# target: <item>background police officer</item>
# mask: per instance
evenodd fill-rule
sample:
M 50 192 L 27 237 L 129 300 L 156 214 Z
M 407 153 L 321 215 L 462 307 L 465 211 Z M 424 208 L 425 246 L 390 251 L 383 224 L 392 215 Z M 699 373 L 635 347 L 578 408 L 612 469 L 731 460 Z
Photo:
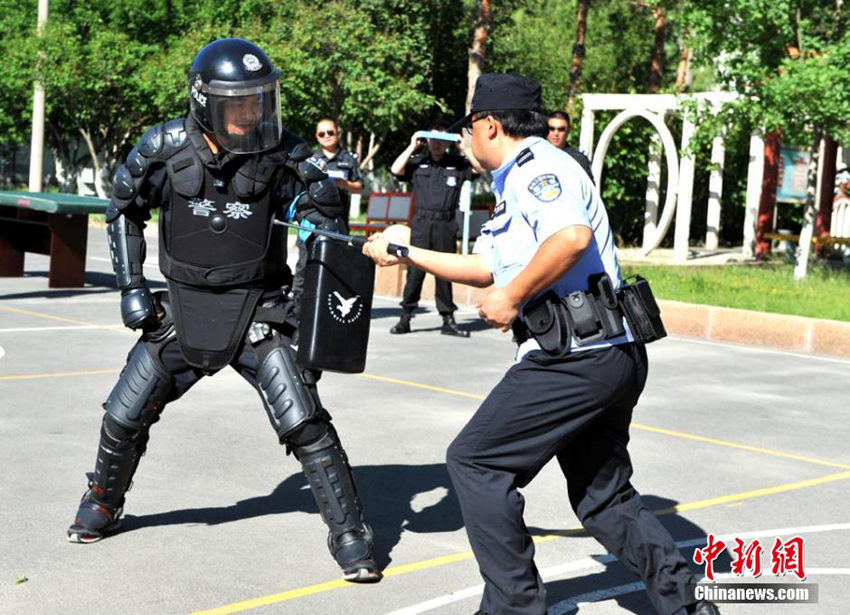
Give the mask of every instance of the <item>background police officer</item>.
M 578 149 L 570 145 L 568 141 L 571 128 L 571 121 L 569 116 L 566 111 L 558 111 L 550 112 L 547 119 L 548 131 L 546 139 L 556 147 L 565 151 L 575 159 L 591 179 L 593 179 L 591 164 L 586 155 Z
M 411 224 L 411 245 L 449 253 L 457 252 L 457 231 L 456 214 L 463 182 L 472 179 L 476 169 L 468 159 L 462 155 L 448 153 L 449 141 L 431 138 L 427 140 L 428 153 L 412 156 L 422 140 L 414 133 L 409 145 L 392 164 L 391 171 L 399 180 L 412 183 L 415 211 Z M 409 333 L 412 315 L 419 302 L 425 271 L 413 266 L 409 266 L 401 304 L 403 309 L 399 322 L 391 328 L 391 333 L 398 334 Z M 453 303 L 451 282 L 437 277 L 435 284 L 436 306 L 444 321 L 440 333 L 460 337 L 469 337 L 469 332 L 459 329 L 453 316 L 458 307 Z M 448 124 L 444 122 L 435 122 L 430 126 L 433 131 L 446 132 Z M 463 153 L 462 142 L 457 142 Z
M 329 177 L 333 178 L 339 190 L 346 223 L 345 232 L 348 232 L 347 225 L 350 208 L 351 194 L 361 194 L 363 186 L 361 172 L 356 156 L 340 146 L 340 129 L 338 124 L 334 119 L 324 118 L 317 123 L 315 136 L 319 146 L 318 153 L 320 157 L 326 164 L 326 171 Z M 304 281 L 308 252 L 305 242 L 299 237 L 296 242 L 299 252 L 292 288 L 293 312 L 296 319 L 300 318 L 301 299 L 304 288 Z
M 299 217 L 334 231 L 342 227 L 338 190 L 301 139 L 281 127 L 278 71 L 261 48 L 243 39 L 220 39 L 204 47 L 195 58 L 189 73 L 190 115 L 149 129 L 116 174 L 107 215 L 110 249 L 121 297 L 123 324 L 142 333 L 106 403 L 94 473 L 67 534 L 70 542 L 93 543 L 117 528 L 130 482 L 147 444 L 149 431 L 166 404 L 180 397 L 201 378 L 230 365 L 258 391 L 280 442 L 300 460 L 329 533 L 328 546 L 348 581 L 379 581 L 380 574 L 372 556 L 372 533 L 364 522 L 345 452 L 315 389 L 318 374 L 297 369 L 290 344 L 293 329 L 280 288 L 292 280 L 286 261 L 286 236 L 273 228 L 273 220 L 293 204 Z M 152 294 L 141 271 L 145 254 L 144 225 L 154 207 L 160 207 L 160 268 L 168 283 L 168 293 Z
M 539 114 L 540 84 L 514 74 L 483 74 L 477 81 L 470 113 L 463 122 L 471 132 L 472 154 L 492 174 L 497 203 L 492 219 L 484 225 L 473 255 L 444 254 L 412 247 L 405 262 L 386 254 L 386 239 L 375 235 L 363 250 L 380 264 L 410 262 L 438 276 L 481 287 L 496 286 L 478 305 L 483 320 L 506 332 L 513 324 L 518 343 L 517 362 L 494 388 L 448 449 L 447 464 L 458 497 L 470 542 L 485 582 L 480 613 L 541 615 L 546 612 L 545 588 L 533 562 L 534 546 L 523 520 L 524 497 L 518 492 L 555 456 L 565 474 L 571 505 L 587 531 L 644 581 L 652 605 L 663 615 L 683 612 L 710 615 L 718 612 L 713 604 L 694 601 L 695 579 L 668 532 L 645 506 L 629 480 L 633 469 L 627 449 L 630 421 L 648 372 L 644 345 L 634 343 L 621 315 L 604 326 L 583 316 L 590 301 L 600 310 L 589 281 L 609 279 L 618 287 L 621 281 L 611 230 L 598 190 L 574 159 L 544 140 L 545 118 Z M 574 310 L 573 335 L 549 336 L 555 325 L 540 328 L 533 318 L 514 323 L 524 310 L 544 306 L 540 322 L 563 323 L 566 297 Z

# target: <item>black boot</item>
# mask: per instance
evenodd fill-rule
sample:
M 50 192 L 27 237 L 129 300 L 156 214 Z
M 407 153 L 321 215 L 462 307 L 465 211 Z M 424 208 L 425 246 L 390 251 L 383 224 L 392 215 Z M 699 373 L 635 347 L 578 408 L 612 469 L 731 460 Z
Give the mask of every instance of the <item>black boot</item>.
M 67 530 L 67 540 L 76 543 L 90 543 L 99 541 L 120 526 L 120 518 L 123 511 L 124 497 L 130 486 L 141 455 L 145 452 L 148 436 L 147 429 L 135 432 L 117 424 L 107 413 L 102 423 L 100 443 L 94 473 L 87 474 L 88 482 L 88 490 L 84 493 L 73 523 Z
M 454 318 L 453 314 L 449 313 L 450 314 L 443 314 L 443 324 L 441 330 L 441 334 L 445 335 L 449 335 L 457 337 L 467 338 L 470 337 L 470 333 L 459 328 Z
M 69 542 L 85 544 L 99 541 L 107 534 L 112 532 L 120 527 L 120 520 L 123 510 L 122 506 L 111 506 L 98 500 L 94 495 L 92 489 L 98 488 L 91 480 L 92 474 L 87 474 L 90 478 L 89 489 L 83 496 L 74 521 L 67 531 L 67 538 Z
M 412 311 L 404 310 L 401 315 L 399 322 L 390 329 L 390 334 L 405 334 L 411 332 L 410 321 L 412 317 Z

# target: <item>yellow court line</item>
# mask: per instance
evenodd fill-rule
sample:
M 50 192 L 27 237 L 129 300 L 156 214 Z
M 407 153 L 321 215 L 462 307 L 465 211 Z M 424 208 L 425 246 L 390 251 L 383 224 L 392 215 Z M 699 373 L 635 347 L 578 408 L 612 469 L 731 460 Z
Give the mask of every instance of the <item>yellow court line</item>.
M 850 465 L 821 459 L 758 447 L 717 439 L 671 430 L 635 423 L 631 423 L 631 427 L 641 430 L 652 432 L 713 444 L 779 457 L 808 462 L 815 464 L 850 470 Z
M 0 306 L 0 310 L 3 310 L 37 317 L 84 326 L 93 327 L 100 329 L 111 330 L 124 333 L 137 334 L 125 327 L 118 325 L 103 325 L 86 321 L 82 321 L 29 310 L 4 306 Z
M 401 379 L 374 375 L 362 372 L 359 376 L 367 378 L 396 384 L 400 384 L 433 391 L 446 393 L 451 395 L 481 400 L 485 399 L 485 395 L 474 394 L 425 384 Z
M 807 480 L 765 488 L 678 505 L 652 512 L 657 516 L 663 516 L 680 512 L 705 508 L 722 504 L 739 501 L 801 489 L 821 484 L 850 478 L 850 471 Z M 350 586 L 351 584 L 343 580 L 336 580 L 238 602 L 211 609 L 193 612 L 192 615 L 222 615 L 245 611 L 302 597 Z M 471 550 L 428 559 L 389 568 L 383 572 L 386 577 L 402 575 L 457 562 L 471 559 L 475 556 Z M 535 544 L 547 542 L 558 538 L 583 532 L 585 528 L 577 527 L 533 537 Z
M 635 423 L 631 423 L 631 427 L 641 430 L 713 444 L 784 458 L 832 467 L 850 470 L 850 465 L 811 457 L 723 440 Z M 428 385 L 412 381 L 373 375 L 366 373 L 360 373 L 361 377 L 435 391 L 472 399 L 483 400 L 487 396 Z
M 111 369 L 95 370 L 75 372 L 63 372 L 40 374 L 32 374 L 12 376 L 0 376 L 0 381 L 15 380 L 25 380 L 64 377 L 88 376 L 93 375 L 112 374 L 121 372 L 121 368 Z

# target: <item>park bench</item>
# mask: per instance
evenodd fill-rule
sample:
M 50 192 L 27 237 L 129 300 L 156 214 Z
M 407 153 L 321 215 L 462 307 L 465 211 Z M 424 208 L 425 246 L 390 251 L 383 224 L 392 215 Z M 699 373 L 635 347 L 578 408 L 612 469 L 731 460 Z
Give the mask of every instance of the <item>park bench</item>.
M 350 230 L 363 232 L 367 237 L 371 234 L 384 230 L 387 226 L 394 224 L 405 224 L 409 226 L 414 212 L 414 201 L 412 193 L 398 192 L 392 192 L 380 193 L 374 192 L 370 194 L 367 208 L 366 219 L 364 223 L 351 222 L 349 226 Z
M 82 287 L 85 281 L 85 265 L 89 214 L 106 212 L 108 200 L 69 194 L 37 193 L 18 191 L 0 191 L 0 276 L 15 277 L 24 275 L 24 253 L 29 252 L 50 255 L 48 283 L 49 288 Z

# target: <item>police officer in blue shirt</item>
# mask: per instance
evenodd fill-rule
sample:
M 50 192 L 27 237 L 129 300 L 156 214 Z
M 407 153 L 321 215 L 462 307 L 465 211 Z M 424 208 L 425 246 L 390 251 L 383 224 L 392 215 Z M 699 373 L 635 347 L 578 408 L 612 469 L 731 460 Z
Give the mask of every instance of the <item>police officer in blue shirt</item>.
M 383 266 L 405 262 L 447 279 L 480 287 L 496 286 L 479 304 L 479 315 L 489 324 L 504 331 L 512 329 L 518 343 L 516 361 L 449 447 L 446 461 L 485 586 L 479 613 L 540 615 L 546 612 L 546 590 L 533 562 L 534 546 L 523 520 L 524 497 L 519 493 L 554 456 L 566 477 L 571 505 L 587 531 L 644 581 L 652 605 L 663 615 L 686 613 L 717 614 L 715 604 L 695 601 L 695 579 L 668 532 L 642 502 L 630 481 L 632 467 L 627 447 L 631 417 L 648 375 L 645 345 L 633 341 L 637 323 L 630 327 L 613 293 L 622 283 L 612 234 L 599 192 L 576 160 L 541 137 L 546 134 L 546 118 L 539 113 L 540 85 L 514 74 L 484 74 L 477 81 L 470 114 L 462 121 L 471 134 L 472 153 L 484 169 L 491 170 L 497 205 L 471 255 L 443 254 L 412 246 L 406 260 L 387 255 L 385 237 L 373 236 L 363 251 Z

